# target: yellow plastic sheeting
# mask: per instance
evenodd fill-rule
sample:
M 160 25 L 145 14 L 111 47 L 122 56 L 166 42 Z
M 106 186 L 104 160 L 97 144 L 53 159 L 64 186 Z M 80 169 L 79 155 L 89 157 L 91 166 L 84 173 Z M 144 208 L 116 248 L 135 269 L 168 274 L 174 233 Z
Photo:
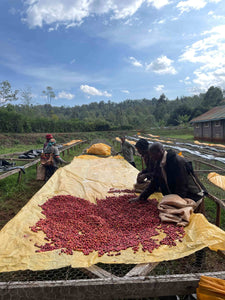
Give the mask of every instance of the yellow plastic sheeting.
M 224 300 L 225 298 L 225 280 L 217 278 L 205 276 L 201 276 L 200 280 L 199 285 L 196 291 L 197 291 L 197 299 L 202 300 Z
M 186 234 L 182 243 L 178 243 L 176 247 L 171 247 L 164 245 L 150 253 L 141 251 L 134 253 L 132 249 L 123 250 L 119 256 L 110 256 L 104 255 L 98 258 L 98 253 L 94 252 L 86 256 L 80 251 L 76 251 L 71 255 L 63 254 L 59 255 L 60 250 L 55 250 L 47 252 L 36 253 L 37 248 L 33 245 L 36 243 L 40 245 L 45 243 L 43 232 L 34 233 L 30 230 L 30 226 L 35 225 L 38 220 L 45 217 L 41 212 L 41 206 L 48 199 L 56 195 L 71 195 L 84 198 L 95 204 L 95 198 L 103 199 L 108 195 L 113 196 L 107 192 L 112 188 L 117 189 L 133 189 L 133 185 L 136 180 L 138 171 L 120 156 L 101 158 L 95 156 L 83 155 L 75 158 L 72 162 L 64 167 L 59 169 L 50 179 L 29 201 L 12 220 L 10 220 L 0 232 L 0 272 L 12 271 L 29 269 L 34 270 L 45 270 L 64 267 L 70 265 L 73 267 L 87 267 L 97 263 L 121 263 L 132 264 L 152 262 L 159 262 L 165 260 L 171 260 L 181 258 L 205 247 L 209 247 L 215 251 L 218 249 L 225 250 L 225 232 L 208 222 L 202 214 L 192 214 L 190 224 L 185 228 Z M 160 198 L 162 194 L 153 194 L 152 198 Z
M 89 154 L 91 154 L 107 156 L 111 155 L 111 147 L 109 145 L 102 143 L 98 143 L 94 144 L 89 148 L 85 151 Z
M 165 140 L 155 138 L 151 138 L 140 136 L 138 137 L 140 138 L 144 138 L 142 139 L 150 140 L 154 142 L 156 142 L 167 143 L 172 144 L 173 142 Z
M 149 136 L 154 137 L 159 137 L 161 136 L 150 134 L 148 134 Z
M 213 183 L 215 185 L 219 187 L 224 190 L 225 190 L 225 176 L 220 175 L 215 172 L 210 172 L 212 173 L 209 173 L 207 177 L 209 181 Z
M 64 146 L 68 146 L 74 144 L 78 142 L 79 142 L 83 141 L 79 139 L 77 140 L 72 140 L 69 142 L 62 145 Z
M 225 145 L 221 144 L 215 144 L 205 143 L 197 141 L 194 141 L 194 143 L 200 145 L 215 146 L 225 148 Z
M 136 144 L 136 141 L 125 139 L 127 141 L 131 144 L 134 145 Z M 121 143 L 121 139 L 118 137 L 114 138 L 119 142 Z

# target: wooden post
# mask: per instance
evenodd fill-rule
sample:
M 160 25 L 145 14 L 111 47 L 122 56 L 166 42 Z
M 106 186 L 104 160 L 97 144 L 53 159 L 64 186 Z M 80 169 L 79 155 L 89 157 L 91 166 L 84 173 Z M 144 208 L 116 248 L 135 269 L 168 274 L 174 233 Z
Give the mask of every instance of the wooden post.
M 18 183 L 20 183 L 22 178 L 22 171 L 20 170 L 18 174 L 17 184 Z
M 217 202 L 216 205 L 217 209 L 216 216 L 216 226 L 220 227 L 221 213 L 221 208 L 219 204 Z

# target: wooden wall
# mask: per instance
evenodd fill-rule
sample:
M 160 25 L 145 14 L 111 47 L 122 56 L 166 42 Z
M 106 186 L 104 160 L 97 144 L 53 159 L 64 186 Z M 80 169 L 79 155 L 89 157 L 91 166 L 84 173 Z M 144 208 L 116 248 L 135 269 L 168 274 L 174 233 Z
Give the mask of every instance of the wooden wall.
M 194 123 L 194 138 L 200 140 L 208 141 L 213 142 L 225 142 L 225 119 L 223 120 L 216 121 L 212 121 L 204 122 Z

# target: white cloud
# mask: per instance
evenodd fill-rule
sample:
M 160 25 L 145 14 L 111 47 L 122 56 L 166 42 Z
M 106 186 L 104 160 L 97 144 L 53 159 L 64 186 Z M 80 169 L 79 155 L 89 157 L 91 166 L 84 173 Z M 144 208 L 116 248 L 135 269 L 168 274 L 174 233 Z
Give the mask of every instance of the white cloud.
M 133 57 L 129 57 L 129 59 L 132 65 L 136 67 L 142 67 L 143 66 L 142 63 L 137 60 Z
M 222 22 L 225 18 L 225 16 L 223 15 L 215 15 L 215 13 L 212 17 L 217 20 L 222 20 Z
M 162 19 L 158 21 L 158 24 L 164 24 L 166 20 L 164 19 Z
M 173 60 L 170 59 L 165 56 L 162 55 L 162 56 L 158 58 L 154 61 L 147 65 L 146 66 L 146 70 L 150 70 L 156 73 L 161 74 L 175 74 L 177 73 L 174 67 L 172 66 Z
M 150 5 L 151 3 L 155 8 L 159 9 L 170 3 L 169 0 L 149 0 L 147 1 Z
M 76 96 L 72 94 L 64 91 L 62 91 L 58 93 L 58 97 L 56 98 L 61 98 L 71 100 Z
M 162 92 L 164 89 L 164 85 L 158 85 L 153 88 L 158 92 Z
M 181 13 L 185 12 L 189 12 L 191 9 L 198 10 L 202 8 L 207 4 L 206 1 L 207 0 L 189 0 L 185 1 L 181 1 L 177 4 L 177 8 L 181 11 Z
M 102 0 L 91 0 L 87 1 L 79 0 L 35 0 L 27 0 L 24 2 L 26 6 L 25 16 L 23 20 L 28 23 L 30 27 L 41 27 L 45 24 L 49 25 L 58 23 L 67 27 L 78 26 L 84 21 L 84 19 L 90 16 L 97 15 L 110 14 L 112 19 L 122 19 L 133 16 L 144 3 L 150 4 L 156 8 L 159 9 L 168 4 L 169 4 L 169 0 L 128 0 L 130 1 L 112 0 L 108 1 Z
M 122 90 L 120 91 L 127 94 L 131 93 L 127 90 Z
M 80 88 L 84 93 L 94 96 L 100 96 L 111 97 L 112 95 L 106 91 L 103 91 L 103 92 L 99 90 L 94 87 L 93 87 L 86 85 L 81 85 Z
M 216 3 L 220 2 L 222 0 L 187 0 L 185 1 L 181 1 L 177 4 L 177 8 L 179 9 L 181 13 L 186 12 L 188 12 L 193 9 L 194 10 L 198 10 L 204 8 L 207 4 L 211 2 Z
M 191 83 L 190 77 L 188 75 L 184 80 L 180 79 L 182 80 L 179 80 L 179 82 L 184 83 L 186 85 L 190 85 Z
M 206 37 L 194 43 L 190 46 L 188 46 L 184 52 L 180 57 L 180 61 L 186 61 L 197 64 L 197 69 L 193 72 L 196 77 L 193 81 L 196 84 L 202 89 L 206 90 L 212 85 L 218 86 L 225 87 L 225 34 L 224 36 L 225 29 L 225 25 L 221 25 L 213 28 L 209 31 L 204 32 L 202 36 L 207 36 Z
M 193 81 L 200 89 L 205 91 L 211 86 L 218 86 L 224 88 L 225 88 L 225 65 L 220 68 L 221 69 L 213 70 L 211 71 L 206 73 L 201 70 L 202 69 L 197 69 L 194 73 L 194 74 L 196 77 Z

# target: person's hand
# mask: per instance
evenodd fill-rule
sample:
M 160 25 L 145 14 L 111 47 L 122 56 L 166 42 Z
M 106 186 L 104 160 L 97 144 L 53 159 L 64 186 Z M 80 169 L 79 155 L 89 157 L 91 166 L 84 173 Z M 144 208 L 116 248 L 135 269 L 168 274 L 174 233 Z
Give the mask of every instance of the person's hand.
M 139 183 L 139 184 L 144 182 L 147 177 L 146 174 L 138 174 L 137 179 L 137 183 Z
M 140 197 L 139 195 L 138 197 L 130 199 L 129 202 L 130 203 L 145 203 L 149 201 L 147 199 L 145 200 L 141 198 Z
M 137 197 L 135 198 L 129 199 L 129 203 L 139 202 L 139 200 L 140 202 L 139 197 Z

